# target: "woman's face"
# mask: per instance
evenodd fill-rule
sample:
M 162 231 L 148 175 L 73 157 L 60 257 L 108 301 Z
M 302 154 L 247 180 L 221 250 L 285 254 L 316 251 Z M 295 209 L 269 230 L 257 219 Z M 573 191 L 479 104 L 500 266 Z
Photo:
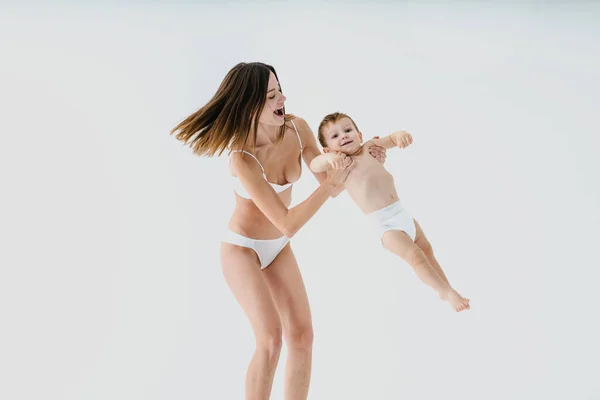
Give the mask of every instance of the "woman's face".
M 280 126 L 284 124 L 284 117 L 283 108 L 286 97 L 281 93 L 279 83 L 274 74 L 270 71 L 269 81 L 266 96 L 266 100 L 265 105 L 259 119 L 260 122 L 266 124 Z

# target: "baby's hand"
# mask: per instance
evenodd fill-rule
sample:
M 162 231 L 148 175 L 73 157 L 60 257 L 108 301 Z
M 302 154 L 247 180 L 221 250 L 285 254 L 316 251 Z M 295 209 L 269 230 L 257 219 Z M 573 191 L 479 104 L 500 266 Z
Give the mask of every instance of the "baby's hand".
M 398 131 L 394 133 L 396 145 L 400 148 L 404 148 L 410 145 L 413 141 L 412 137 L 408 132 L 404 131 Z
M 346 154 L 342 153 L 333 153 L 331 152 L 326 155 L 328 161 L 330 165 L 333 169 L 343 169 L 347 166 L 345 162 Z

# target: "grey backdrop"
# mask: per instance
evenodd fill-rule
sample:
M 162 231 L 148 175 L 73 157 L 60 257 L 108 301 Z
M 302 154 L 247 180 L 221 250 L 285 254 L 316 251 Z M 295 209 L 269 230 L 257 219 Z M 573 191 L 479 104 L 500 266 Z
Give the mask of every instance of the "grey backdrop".
M 240 61 L 265 61 L 277 67 L 289 111 L 305 118 L 314 131 L 323 115 L 338 110 L 352 115 L 367 138 L 405 128 L 413 134 L 414 144 L 407 150 L 389 150 L 386 166 L 394 174 L 404 206 L 420 221 L 453 285 L 473 302 L 471 312 L 455 314 L 416 278 L 408 266 L 384 250 L 347 194 L 328 202 L 292 241 L 312 305 L 315 333 L 312 399 L 600 399 L 598 304 L 600 199 L 598 144 L 600 7 L 592 4 L 504 6 L 491 3 L 427 5 L 276 4 L 213 6 L 158 5 L 6 7 L 0 13 L 1 250 L 0 255 L 0 398 L 82 400 L 243 399 L 244 372 L 255 343 L 248 322 L 224 282 L 219 265 L 219 235 L 235 205 L 225 159 L 198 158 L 167 134 L 172 125 L 210 99 L 227 70 Z M 294 188 L 294 203 L 304 200 L 317 185 L 305 166 L 302 180 Z M 283 363 L 277 372 L 272 399 L 283 399 Z

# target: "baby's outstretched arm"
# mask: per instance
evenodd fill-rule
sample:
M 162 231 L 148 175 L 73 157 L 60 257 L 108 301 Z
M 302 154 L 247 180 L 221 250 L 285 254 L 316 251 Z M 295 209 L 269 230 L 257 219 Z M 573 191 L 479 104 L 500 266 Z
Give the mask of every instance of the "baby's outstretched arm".
M 325 153 L 327 154 L 322 154 L 316 157 L 311 161 L 310 168 L 314 173 L 322 172 L 326 171 L 331 168 L 336 169 L 345 169 L 344 161 L 345 157 L 339 154 L 333 153 Z
M 311 171 L 317 173 L 327 171 L 331 169 L 343 169 L 349 166 L 352 162 L 351 157 L 345 157 L 345 155 L 338 154 L 332 153 L 325 153 L 327 154 L 322 154 L 316 157 L 311 161 L 310 166 Z M 338 196 L 345 188 L 344 184 L 341 184 L 330 196 L 334 198 Z
M 387 149 L 395 147 L 404 148 L 410 145 L 413 141 L 412 136 L 408 132 L 404 131 L 398 131 L 380 139 L 372 139 L 368 141 L 383 148 Z

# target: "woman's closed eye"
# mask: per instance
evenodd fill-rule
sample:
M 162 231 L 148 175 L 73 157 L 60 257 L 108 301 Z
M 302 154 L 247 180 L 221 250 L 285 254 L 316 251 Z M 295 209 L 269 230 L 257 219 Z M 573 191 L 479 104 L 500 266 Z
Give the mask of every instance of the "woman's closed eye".
M 282 94 L 281 89 L 282 88 L 276 88 L 278 89 L 273 89 L 268 92 L 274 91 L 272 92 L 274 92 L 272 96 L 268 97 L 270 96 L 266 97 L 270 100 L 271 100 L 275 99 L 276 95 L 276 93 Z

